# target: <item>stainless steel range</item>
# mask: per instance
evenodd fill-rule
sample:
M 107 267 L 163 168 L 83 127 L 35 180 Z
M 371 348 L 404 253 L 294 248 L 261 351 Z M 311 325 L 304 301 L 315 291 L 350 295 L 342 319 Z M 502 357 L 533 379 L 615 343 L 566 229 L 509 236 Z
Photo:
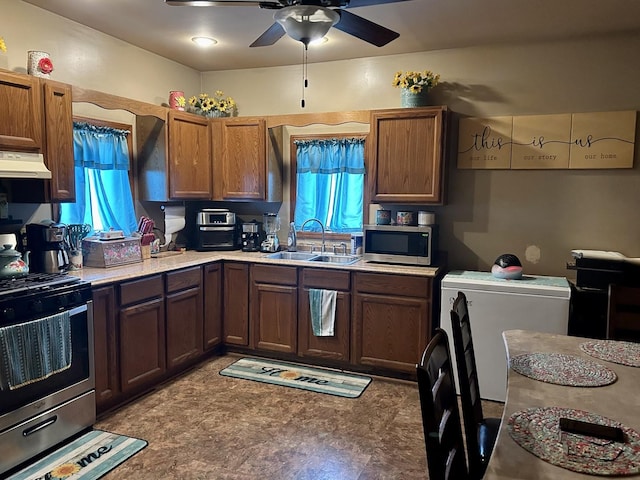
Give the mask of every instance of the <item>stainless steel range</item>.
M 95 391 L 93 339 L 93 317 L 90 284 L 70 275 L 41 273 L 0 281 L 0 475 L 79 432 L 95 424 Z

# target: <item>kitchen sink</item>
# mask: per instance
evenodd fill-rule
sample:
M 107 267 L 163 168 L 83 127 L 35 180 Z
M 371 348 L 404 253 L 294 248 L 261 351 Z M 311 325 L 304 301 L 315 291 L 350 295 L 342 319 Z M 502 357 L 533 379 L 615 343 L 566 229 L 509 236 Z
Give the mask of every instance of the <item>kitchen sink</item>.
M 309 260 L 319 255 L 317 253 L 305 252 L 293 252 L 283 251 L 281 252 L 277 252 L 267 255 L 266 258 L 284 260 Z
M 351 255 L 330 255 L 325 254 L 319 255 L 309 259 L 309 261 L 318 262 L 332 263 L 337 264 L 348 265 L 357 262 L 360 258 L 359 256 Z

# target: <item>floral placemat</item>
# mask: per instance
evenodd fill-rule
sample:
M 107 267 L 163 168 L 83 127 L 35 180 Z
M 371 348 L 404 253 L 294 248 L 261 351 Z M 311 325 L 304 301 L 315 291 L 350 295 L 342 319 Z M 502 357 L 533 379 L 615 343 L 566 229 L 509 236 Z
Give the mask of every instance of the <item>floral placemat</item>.
M 508 432 L 517 444 L 547 462 L 573 471 L 587 474 L 612 476 L 617 475 L 628 475 L 640 473 L 640 434 L 636 431 L 608 418 L 587 411 L 556 407 L 546 407 L 542 408 L 532 408 L 514 413 L 508 420 Z M 562 417 L 621 428 L 625 435 L 625 443 L 583 435 L 561 432 L 558 421 Z
M 552 353 L 530 353 L 516 356 L 510 359 L 510 366 L 514 371 L 539 381 L 561 385 L 581 387 L 593 387 L 609 385 L 617 380 L 617 376 L 614 371 L 603 365 L 571 355 Z
M 598 341 L 590 341 L 580 344 L 580 349 L 587 354 L 593 357 L 619 364 L 635 367 L 640 367 L 640 343 L 610 340 L 600 340 Z

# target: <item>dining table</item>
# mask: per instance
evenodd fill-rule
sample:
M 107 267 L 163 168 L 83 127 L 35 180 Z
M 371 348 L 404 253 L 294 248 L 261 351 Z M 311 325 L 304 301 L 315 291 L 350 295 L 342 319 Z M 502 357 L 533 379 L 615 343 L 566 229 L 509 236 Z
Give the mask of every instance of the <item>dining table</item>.
M 524 330 L 509 330 L 502 333 L 509 365 L 515 364 L 514 359 L 520 360 L 530 354 L 541 355 L 549 354 L 570 356 L 589 365 L 595 365 L 604 372 L 615 372 L 614 381 L 609 378 L 600 386 L 578 386 L 539 380 L 508 367 L 507 392 L 499 433 L 484 478 L 486 480 L 499 480 L 592 479 L 603 472 L 589 470 L 590 463 L 586 462 L 586 472 L 558 465 L 564 461 L 554 462 L 541 458 L 546 456 L 544 449 L 531 445 L 537 441 L 551 443 L 562 449 L 561 441 L 557 418 L 554 425 L 545 426 L 541 420 L 528 448 L 523 447 L 522 432 L 527 432 L 528 423 L 521 421 L 522 415 L 530 414 L 535 421 L 539 412 L 565 412 L 581 411 L 612 424 L 624 427 L 627 437 L 626 449 L 616 461 L 627 460 L 623 467 L 628 469 L 624 478 L 640 478 L 640 434 L 640 377 L 640 368 L 595 357 L 586 353 L 584 346 L 594 339 Z M 600 458 L 592 463 L 607 466 L 608 462 Z M 541 439 L 543 430 L 548 433 L 548 438 Z M 555 455 L 562 457 L 562 451 L 558 450 Z M 600 445 L 588 444 L 597 449 Z M 520 441 L 516 440 L 520 434 Z

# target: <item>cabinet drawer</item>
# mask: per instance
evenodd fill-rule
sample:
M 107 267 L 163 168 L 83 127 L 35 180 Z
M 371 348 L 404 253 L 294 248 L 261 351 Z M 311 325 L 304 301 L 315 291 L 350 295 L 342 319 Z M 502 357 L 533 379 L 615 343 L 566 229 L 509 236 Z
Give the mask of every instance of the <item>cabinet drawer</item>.
M 156 297 L 161 297 L 163 294 L 163 282 L 162 275 L 156 275 L 136 280 L 120 283 L 120 305 L 123 306 L 142 301 Z
M 169 293 L 185 289 L 187 288 L 200 286 L 201 282 L 201 268 L 199 267 L 194 267 L 177 271 L 166 273 L 166 285 L 167 293 Z
M 253 282 L 274 284 L 279 285 L 288 285 L 297 286 L 297 272 L 296 267 L 271 266 L 261 265 L 253 265 L 251 269 L 251 275 Z
M 315 288 L 333 290 L 346 291 L 350 291 L 350 273 L 347 271 L 329 271 L 325 269 L 303 268 L 301 275 L 301 283 L 304 288 Z
M 355 275 L 355 291 L 359 292 L 413 297 L 430 298 L 432 294 L 431 278 L 422 277 L 415 277 L 403 275 L 369 274 L 359 273 Z

